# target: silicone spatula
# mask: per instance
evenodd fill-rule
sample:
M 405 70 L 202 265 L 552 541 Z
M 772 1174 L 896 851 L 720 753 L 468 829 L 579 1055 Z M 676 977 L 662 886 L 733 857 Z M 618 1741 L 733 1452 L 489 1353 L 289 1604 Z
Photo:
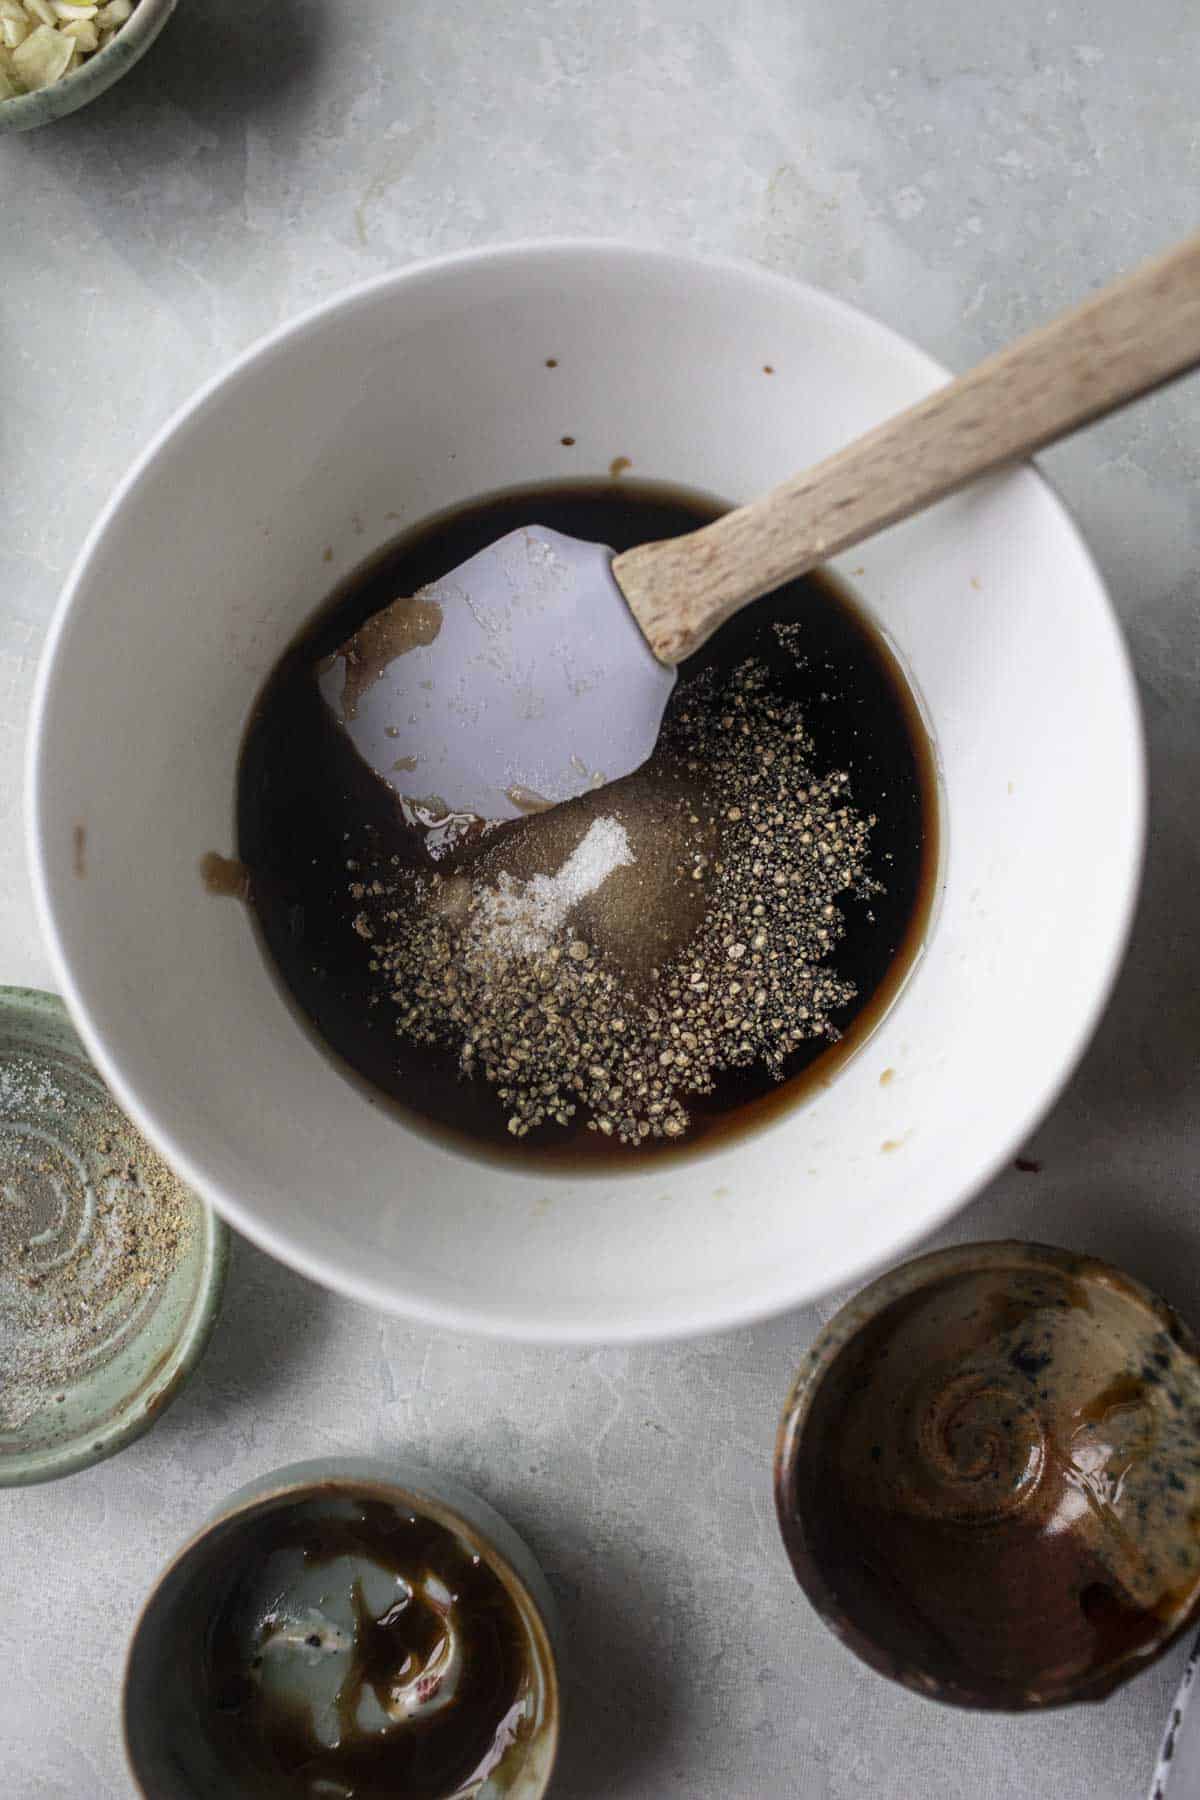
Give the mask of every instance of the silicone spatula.
M 362 757 L 427 824 L 456 813 L 505 820 L 635 771 L 652 752 L 680 664 L 739 608 L 986 473 L 1048 445 L 1200 363 L 1200 234 L 1115 283 L 802 474 L 692 533 L 614 553 L 535 525 L 510 533 L 432 585 L 383 609 L 328 661 L 319 676 L 321 693 Z

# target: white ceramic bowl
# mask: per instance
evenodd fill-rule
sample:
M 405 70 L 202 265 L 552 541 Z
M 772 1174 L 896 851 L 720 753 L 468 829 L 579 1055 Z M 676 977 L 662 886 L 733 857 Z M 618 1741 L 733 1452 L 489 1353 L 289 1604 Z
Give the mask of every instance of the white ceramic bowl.
M 996 478 L 850 555 L 845 567 L 906 661 L 932 720 L 945 776 L 945 888 L 925 959 L 876 1035 L 829 1088 L 765 1129 L 694 1158 L 583 1178 L 476 1162 L 404 1127 L 339 1074 L 284 1001 L 243 909 L 205 893 L 196 870 L 202 852 L 232 849 L 235 766 L 243 727 L 264 675 L 336 579 L 403 526 L 458 501 L 522 481 L 606 471 L 611 460 L 738 501 L 813 461 L 937 385 L 944 373 L 921 353 L 830 296 L 751 268 L 601 243 L 541 243 L 449 258 L 374 281 L 274 334 L 208 387 L 163 431 L 121 486 L 82 549 L 49 637 L 33 712 L 29 817 L 37 901 L 67 999 L 86 1044 L 122 1103 L 183 1176 L 241 1230 L 281 1259 L 369 1304 L 445 1326 L 541 1340 L 629 1340 L 728 1327 L 794 1306 L 896 1255 L 983 1187 L 1053 1101 L 1093 1029 L 1121 956 L 1137 887 L 1145 817 L 1139 710 L 1124 647 L 1097 572 L 1063 507 L 1030 468 Z

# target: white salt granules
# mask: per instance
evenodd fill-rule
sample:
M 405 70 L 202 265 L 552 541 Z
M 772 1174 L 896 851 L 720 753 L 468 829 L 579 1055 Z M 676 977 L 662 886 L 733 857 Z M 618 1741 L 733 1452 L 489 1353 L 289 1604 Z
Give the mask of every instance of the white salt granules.
M 575 906 L 596 892 L 613 871 L 634 861 L 625 827 L 612 816 L 597 818 L 555 876 L 537 875 L 522 883 L 501 872 L 496 889 L 485 889 L 477 896 L 472 931 L 494 954 L 530 957 L 545 952 Z

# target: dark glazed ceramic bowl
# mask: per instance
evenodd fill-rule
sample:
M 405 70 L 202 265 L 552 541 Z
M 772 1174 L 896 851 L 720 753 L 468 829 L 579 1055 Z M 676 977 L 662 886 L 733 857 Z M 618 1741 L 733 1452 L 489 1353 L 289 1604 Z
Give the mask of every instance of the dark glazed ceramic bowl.
M 1133 1279 L 1105 1263 L 1042 1245 L 1003 1242 L 967 1245 L 910 1261 L 857 1294 L 819 1335 L 800 1370 L 781 1420 L 776 1452 L 776 1503 L 783 1536 L 797 1579 L 826 1622 L 863 1661 L 917 1692 L 962 1706 L 1020 1710 L 1101 1698 L 1160 1654 L 1200 1607 L 1200 1346 L 1167 1305 Z

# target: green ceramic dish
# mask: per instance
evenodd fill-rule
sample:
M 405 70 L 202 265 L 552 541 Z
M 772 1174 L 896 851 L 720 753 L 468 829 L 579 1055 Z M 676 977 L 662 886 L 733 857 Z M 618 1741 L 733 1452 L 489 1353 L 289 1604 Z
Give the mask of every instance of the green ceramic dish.
M 182 1386 L 204 1350 L 217 1314 L 228 1254 L 228 1230 L 198 1198 L 172 1181 L 164 1188 L 165 1167 L 118 1111 L 86 1056 L 61 1001 L 50 993 L 0 987 L 0 1488 L 60 1477 L 110 1456 L 146 1430 Z
M 258 1800 L 264 1795 L 444 1792 L 428 1730 L 445 1706 L 461 1749 L 471 1738 L 468 1684 L 451 1648 L 456 1640 L 473 1642 L 485 1665 L 495 1656 L 494 1622 L 483 1635 L 457 1582 L 433 1607 L 439 1623 L 431 1638 L 406 1638 L 405 1617 L 427 1613 L 430 1584 L 420 1559 L 408 1563 L 403 1523 L 431 1525 L 456 1539 L 461 1553 L 487 1568 L 506 1593 L 523 1645 L 525 1672 L 518 1706 L 505 1717 L 472 1777 L 450 1783 L 461 1800 L 542 1800 L 552 1783 L 562 1720 L 561 1629 L 549 1585 L 527 1545 L 488 1504 L 447 1476 L 407 1461 L 341 1456 L 292 1465 L 263 1476 L 235 1493 L 167 1565 L 148 1597 L 129 1648 L 122 1706 L 126 1752 L 135 1790 L 149 1800 Z M 385 1653 L 347 1716 L 343 1711 L 366 1642 Z M 290 1750 L 282 1765 L 261 1727 L 273 1708 Z M 313 1739 L 299 1769 L 290 1757 L 299 1736 Z M 362 1606 L 387 1610 L 372 1628 L 363 1628 Z M 394 1710 L 369 1724 L 372 1694 Z M 260 1724 L 239 1740 L 238 1717 L 256 1716 Z M 395 1711 L 405 1686 L 415 1690 L 415 1704 Z M 371 1765 L 382 1744 L 390 1768 Z M 425 1742 L 412 1764 L 414 1728 Z M 330 1526 L 349 1539 L 333 1549 Z M 497 1704 L 494 1685 L 484 1707 Z
M 132 68 L 152 45 L 175 8 L 176 0 L 139 0 L 131 17 L 106 45 L 64 78 L 35 92 L 0 101 L 0 133 L 32 129 L 71 114 L 104 92 Z

